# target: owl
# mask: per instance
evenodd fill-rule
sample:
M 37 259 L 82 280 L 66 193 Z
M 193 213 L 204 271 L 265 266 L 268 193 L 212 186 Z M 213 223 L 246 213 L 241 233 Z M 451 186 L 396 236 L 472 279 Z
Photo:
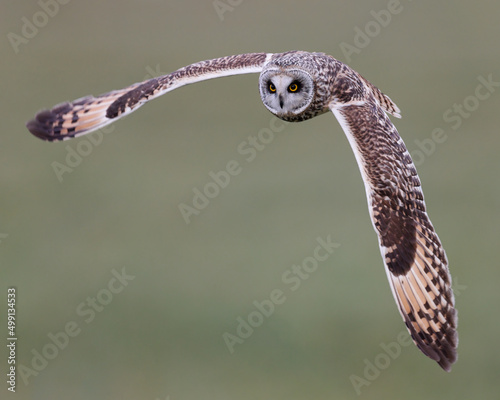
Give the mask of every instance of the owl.
M 83 135 L 103 127 L 132 112 L 150 100 L 182 86 L 200 81 L 232 75 L 251 73 L 259 73 L 259 90 L 263 104 L 272 114 L 285 121 L 300 122 L 330 111 L 334 114 L 346 135 L 354 153 L 365 187 L 370 217 L 377 236 L 385 269 L 395 301 L 406 326 L 416 346 L 448 372 L 457 357 L 457 316 L 446 254 L 427 214 L 420 182 L 414 163 L 402 139 L 387 114 L 400 118 L 400 111 L 393 101 L 367 80 L 348 66 L 326 54 L 301 51 L 292 51 L 283 53 L 249 53 L 207 60 L 189 65 L 169 74 L 132 85 L 124 89 L 106 93 L 97 97 L 89 96 L 57 105 L 50 110 L 39 112 L 27 125 L 28 130 L 40 139 L 51 141 L 65 140 Z

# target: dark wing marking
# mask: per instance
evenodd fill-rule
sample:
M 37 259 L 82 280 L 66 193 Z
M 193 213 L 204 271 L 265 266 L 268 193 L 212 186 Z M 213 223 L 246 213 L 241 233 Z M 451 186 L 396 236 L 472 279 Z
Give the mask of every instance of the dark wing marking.
M 330 107 L 348 138 L 357 160 L 365 186 L 370 214 L 378 239 L 387 274 L 394 297 L 407 327 L 415 343 L 422 352 L 438 363 L 447 372 L 456 360 L 458 339 L 456 331 L 457 319 L 447 260 L 444 250 L 427 215 L 419 178 L 415 167 L 403 141 L 392 123 L 381 107 L 380 100 L 368 95 L 367 99 L 343 103 L 333 101 Z
M 110 92 L 97 97 L 89 96 L 70 102 L 60 104 L 51 109 L 40 112 L 30 121 L 26 125 L 30 132 L 41 139 L 50 141 L 67 139 L 89 133 L 107 125 L 137 109 L 146 102 L 154 98 L 185 85 L 209 79 L 232 75 L 260 72 L 272 54 L 264 53 L 251 53 L 225 57 L 199 62 L 182 68 L 170 74 L 131 85 L 123 89 Z

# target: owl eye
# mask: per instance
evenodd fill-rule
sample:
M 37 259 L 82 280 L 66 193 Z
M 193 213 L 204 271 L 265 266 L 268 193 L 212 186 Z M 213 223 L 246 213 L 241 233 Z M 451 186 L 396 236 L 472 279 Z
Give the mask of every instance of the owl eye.
M 270 92 L 274 93 L 275 91 L 276 93 L 276 89 L 275 85 L 271 82 L 269 82 L 269 86 L 268 87 Z
M 293 83 L 289 85 L 288 90 L 291 92 L 296 92 L 299 88 L 299 84 L 295 82 L 293 82 Z

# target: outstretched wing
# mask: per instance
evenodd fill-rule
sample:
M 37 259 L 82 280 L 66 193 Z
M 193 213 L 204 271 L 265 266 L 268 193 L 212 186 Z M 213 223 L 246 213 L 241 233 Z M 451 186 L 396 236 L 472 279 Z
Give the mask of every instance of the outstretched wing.
M 330 108 L 342 127 L 354 152 L 364 181 L 371 219 L 378 236 L 381 253 L 392 292 L 404 321 L 415 343 L 422 352 L 439 363 L 442 368 L 449 372 L 457 357 L 456 350 L 458 339 L 456 331 L 457 319 L 447 260 L 444 250 L 426 212 L 420 181 L 410 155 L 396 129 L 381 107 L 380 100 L 367 90 L 365 99 L 342 102 L 335 101 L 330 104 Z
M 29 121 L 26 125 L 30 132 L 41 139 L 50 141 L 64 140 L 82 135 L 101 128 L 134 111 L 148 101 L 182 86 L 201 81 L 225 76 L 250 73 L 259 73 L 271 57 L 271 53 L 248 53 L 199 62 L 182 68 L 170 74 L 131 85 L 123 89 L 106 93 L 97 97 L 87 96 L 74 101 L 60 104 L 51 109 L 39 112 L 33 120 Z

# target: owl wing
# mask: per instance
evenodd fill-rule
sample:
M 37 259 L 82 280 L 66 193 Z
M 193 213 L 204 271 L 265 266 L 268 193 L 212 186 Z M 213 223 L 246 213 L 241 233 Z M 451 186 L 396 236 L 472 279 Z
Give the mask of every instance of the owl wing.
M 50 110 L 45 110 L 38 113 L 33 120 L 29 121 L 26 125 L 30 132 L 41 139 L 50 141 L 63 140 L 83 135 L 101 128 L 134 111 L 148 101 L 182 86 L 201 81 L 226 76 L 250 73 L 259 73 L 273 55 L 269 53 L 249 53 L 208 60 L 189 65 L 167 75 L 137 83 L 120 90 L 109 92 L 96 97 L 90 96 L 57 105 Z
M 420 181 L 410 155 L 396 129 L 382 108 L 387 109 L 376 96 L 370 95 L 368 99 L 342 103 L 333 101 L 329 106 L 342 127 L 354 152 L 365 186 L 370 216 L 378 236 L 381 253 L 392 292 L 404 321 L 415 343 L 422 352 L 437 362 L 444 370 L 449 371 L 456 360 L 458 339 L 456 331 L 457 319 L 447 260 L 444 250 L 426 212 Z

